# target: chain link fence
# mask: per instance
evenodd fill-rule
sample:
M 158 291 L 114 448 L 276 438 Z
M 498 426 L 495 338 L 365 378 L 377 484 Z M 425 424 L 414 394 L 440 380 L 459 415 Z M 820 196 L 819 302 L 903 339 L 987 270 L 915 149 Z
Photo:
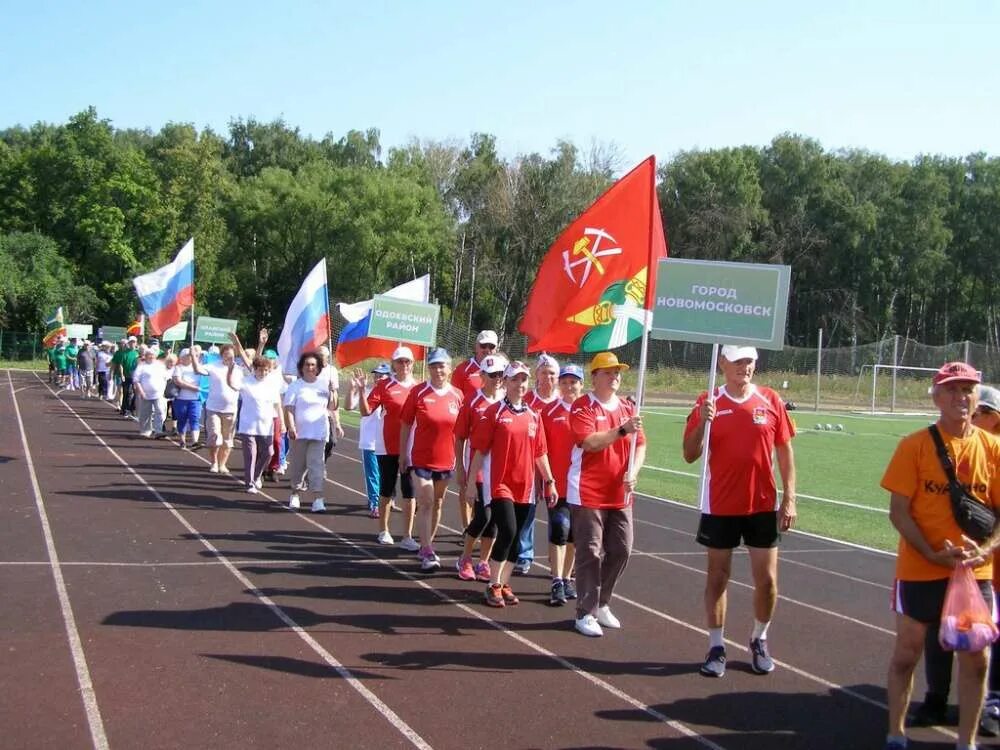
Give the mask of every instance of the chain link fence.
M 41 335 L 36 333 L 17 332 L 0 329 L 0 360 L 16 362 L 27 362 L 45 360 L 45 351 L 41 343 Z

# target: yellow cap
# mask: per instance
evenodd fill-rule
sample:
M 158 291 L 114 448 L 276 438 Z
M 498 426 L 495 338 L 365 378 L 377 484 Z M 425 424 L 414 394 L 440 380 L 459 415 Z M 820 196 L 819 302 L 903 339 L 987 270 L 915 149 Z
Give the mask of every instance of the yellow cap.
M 593 357 L 588 368 L 591 373 L 599 369 L 612 368 L 616 368 L 620 370 L 630 370 L 629 365 L 619 362 L 617 356 L 611 352 L 600 352 Z

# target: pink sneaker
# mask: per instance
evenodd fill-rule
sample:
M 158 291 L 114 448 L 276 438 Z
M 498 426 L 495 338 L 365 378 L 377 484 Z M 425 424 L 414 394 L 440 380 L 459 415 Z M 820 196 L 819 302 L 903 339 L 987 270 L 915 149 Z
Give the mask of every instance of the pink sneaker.
M 475 565 L 474 570 L 475 578 L 479 581 L 484 582 L 488 582 L 491 580 L 489 564 L 484 561 L 481 561 Z
M 473 566 L 470 558 L 464 557 L 460 557 L 456 563 L 456 567 L 458 571 L 458 576 L 461 580 L 470 581 L 476 580 L 476 572 Z

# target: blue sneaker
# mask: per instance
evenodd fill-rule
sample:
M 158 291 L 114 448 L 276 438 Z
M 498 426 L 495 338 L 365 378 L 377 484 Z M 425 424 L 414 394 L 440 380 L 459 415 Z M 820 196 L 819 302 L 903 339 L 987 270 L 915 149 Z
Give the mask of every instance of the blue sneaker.
M 578 598 L 575 579 L 569 578 L 567 579 L 563 579 L 565 599 L 569 600 L 574 600 Z
M 891 740 L 887 740 L 885 746 L 885 750 L 907 750 L 907 744 L 905 741 L 901 741 L 895 739 Z
M 565 604 L 567 600 L 565 593 L 565 583 L 560 579 L 553 579 L 551 586 L 549 605 L 554 606 L 561 606 Z
M 704 662 L 700 668 L 700 674 L 707 677 L 720 678 L 725 675 L 726 655 L 725 648 L 720 646 L 711 647 Z

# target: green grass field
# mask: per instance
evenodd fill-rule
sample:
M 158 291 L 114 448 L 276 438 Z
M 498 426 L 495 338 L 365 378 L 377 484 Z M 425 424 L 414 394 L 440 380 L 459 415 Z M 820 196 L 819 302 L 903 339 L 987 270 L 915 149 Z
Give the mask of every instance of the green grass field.
M 897 536 L 888 519 L 888 494 L 878 486 L 882 474 L 900 438 L 927 425 L 931 418 L 920 416 L 873 416 L 826 412 L 798 411 L 792 413 L 799 433 L 794 441 L 799 495 L 797 529 L 886 550 L 895 550 Z M 681 455 L 682 430 L 689 409 L 680 407 L 652 407 L 644 410 L 648 444 L 646 464 L 640 475 L 640 490 L 644 493 L 693 505 L 697 503 L 700 463 L 686 464 Z M 816 424 L 844 426 L 844 431 L 816 430 Z M 347 413 L 345 422 L 358 425 L 357 413 Z

